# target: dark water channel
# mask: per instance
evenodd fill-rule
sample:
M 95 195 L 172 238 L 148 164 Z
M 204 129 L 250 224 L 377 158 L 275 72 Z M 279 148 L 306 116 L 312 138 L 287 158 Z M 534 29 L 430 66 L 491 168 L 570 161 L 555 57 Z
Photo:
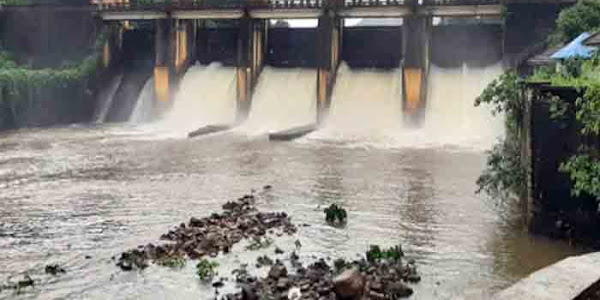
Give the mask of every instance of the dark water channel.
M 0 280 L 17 279 L 27 270 L 38 284 L 17 296 L 13 291 L 0 291 L 1 299 L 211 299 L 214 291 L 197 281 L 192 262 L 180 271 L 152 266 L 141 273 L 119 271 L 111 257 L 137 245 L 155 241 L 163 233 L 192 216 L 205 216 L 219 209 L 224 202 L 271 183 L 272 191 L 260 192 L 260 208 L 264 210 L 286 210 L 295 222 L 312 224 L 300 229 L 297 237 L 275 238 L 276 243 L 285 250 L 293 248 L 293 240 L 298 237 L 304 246 L 299 254 L 305 260 L 313 255 L 352 258 L 366 250 L 369 244 L 393 245 L 401 242 L 407 255 L 416 259 L 424 280 L 416 286 L 412 299 L 482 299 L 535 270 L 576 252 L 564 243 L 529 237 L 515 226 L 509 209 L 475 193 L 475 180 L 485 163 L 484 153 L 477 151 L 442 148 L 412 149 L 381 149 L 366 147 L 348 147 L 339 143 L 310 142 L 272 143 L 260 138 L 247 138 L 227 134 L 193 140 L 161 138 L 131 128 L 113 127 L 90 128 L 76 127 L 11 132 L 0 135 Z M 326 226 L 321 207 L 336 202 L 349 209 L 349 224 L 341 229 Z M 218 257 L 224 273 L 237 263 L 252 259 L 262 253 L 244 253 L 239 245 L 230 255 Z M 68 273 L 58 277 L 44 274 L 44 266 L 51 263 L 63 265 Z

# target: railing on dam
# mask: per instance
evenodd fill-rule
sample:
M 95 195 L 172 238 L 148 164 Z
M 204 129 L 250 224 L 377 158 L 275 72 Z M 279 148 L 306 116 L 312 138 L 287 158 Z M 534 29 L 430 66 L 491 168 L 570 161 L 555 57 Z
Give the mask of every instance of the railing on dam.
M 143 10 L 158 10 L 162 11 L 177 10 L 199 10 L 222 9 L 267 9 L 332 8 L 372 7 L 403 6 L 409 7 L 422 5 L 423 6 L 449 6 L 472 5 L 487 5 L 500 4 L 501 0 L 422 0 L 420 4 L 418 0 L 92 0 L 91 3 L 104 11 Z

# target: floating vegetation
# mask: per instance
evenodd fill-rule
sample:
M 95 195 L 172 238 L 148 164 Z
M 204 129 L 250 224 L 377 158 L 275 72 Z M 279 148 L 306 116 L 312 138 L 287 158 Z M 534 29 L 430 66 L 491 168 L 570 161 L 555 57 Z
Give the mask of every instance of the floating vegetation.
M 196 266 L 197 270 L 197 274 L 202 281 L 208 281 L 212 280 L 217 273 L 216 268 L 218 268 L 219 264 L 217 262 L 211 261 L 204 259 L 202 259 Z
M 50 274 L 56 276 L 62 273 L 62 274 L 66 273 L 66 270 L 58 265 L 59 264 L 53 264 L 51 265 L 46 265 L 45 268 L 45 272 L 46 274 Z
M 377 245 L 372 245 L 366 254 L 367 261 L 371 262 L 375 262 L 381 260 L 399 261 L 404 255 L 404 254 L 400 246 L 396 246 L 385 250 L 383 250 Z
M 33 287 L 35 284 L 34 280 L 28 275 L 30 274 L 24 274 L 23 279 L 20 280 L 15 283 L 9 283 L 2 285 L 0 285 L 0 292 L 3 290 L 15 290 L 17 294 L 21 292 L 22 289 L 29 287 Z
M 181 255 L 178 256 L 168 256 L 155 260 L 155 263 L 158 265 L 176 269 L 180 269 L 186 266 L 186 262 L 185 258 Z
M 340 206 L 336 204 L 331 204 L 329 207 L 324 210 L 325 216 L 326 221 L 330 223 L 345 223 L 347 219 L 347 213 L 345 209 Z

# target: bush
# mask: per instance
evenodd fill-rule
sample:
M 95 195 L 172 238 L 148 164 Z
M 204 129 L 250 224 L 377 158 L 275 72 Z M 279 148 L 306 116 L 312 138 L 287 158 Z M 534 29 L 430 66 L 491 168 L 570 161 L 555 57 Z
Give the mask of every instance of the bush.
M 583 194 L 588 194 L 596 198 L 597 201 L 600 201 L 600 162 L 598 159 L 594 159 L 591 155 L 581 154 L 572 156 L 567 162 L 560 165 L 560 170 L 569 174 L 571 179 L 574 183 L 572 190 L 572 194 L 575 196 L 579 196 Z
M 332 223 L 336 222 L 336 220 L 340 223 L 345 223 L 347 218 L 347 213 L 345 209 L 335 204 L 331 204 L 329 207 L 324 210 L 325 216 L 326 221 Z
M 393 247 L 383 250 L 377 245 L 372 245 L 366 254 L 367 261 L 371 262 L 375 262 L 379 260 L 384 260 L 399 261 L 404 255 L 404 254 L 400 246 Z
M 566 9 L 561 12 L 557 20 L 557 34 L 560 41 L 566 42 L 575 38 L 583 32 L 590 32 L 600 28 L 600 1 L 594 0 L 579 0 L 576 5 Z
M 499 198 L 506 198 L 513 194 L 517 194 L 523 186 L 525 175 L 521 163 L 520 140 L 520 130 L 522 115 L 522 90 L 521 81 L 517 74 L 513 72 L 509 72 L 502 75 L 490 83 L 476 100 L 475 105 L 479 106 L 483 104 L 491 105 L 495 115 L 504 114 L 505 118 L 506 133 L 504 139 L 497 142 L 492 149 L 488 153 L 487 165 L 481 176 L 477 179 L 478 193 L 483 191 L 492 196 Z
M 216 269 L 219 265 L 217 262 L 212 262 L 205 259 L 202 259 L 196 266 L 197 270 L 197 274 L 202 281 L 210 281 L 217 274 Z

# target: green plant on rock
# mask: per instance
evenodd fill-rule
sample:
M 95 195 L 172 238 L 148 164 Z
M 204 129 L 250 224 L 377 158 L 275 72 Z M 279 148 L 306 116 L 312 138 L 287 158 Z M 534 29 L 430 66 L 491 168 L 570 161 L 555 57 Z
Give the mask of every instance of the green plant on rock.
M 324 208 L 325 217 L 326 221 L 332 223 L 336 222 L 336 221 L 340 223 L 345 223 L 347 219 L 347 214 L 346 210 L 342 207 L 337 205 L 338 204 L 331 204 L 330 206 L 325 209 Z
M 208 281 L 212 280 L 217 273 L 216 269 L 218 268 L 219 264 L 216 262 L 211 261 L 204 259 L 202 259 L 196 266 L 197 270 L 197 274 L 202 281 Z
M 180 269 L 186 266 L 186 262 L 185 258 L 181 255 L 175 255 L 173 256 L 168 256 L 162 257 L 154 261 L 158 265 L 163 266 L 175 269 Z
M 379 260 L 383 260 L 398 261 L 404 256 L 401 246 L 397 246 L 391 247 L 387 249 L 382 250 L 379 245 L 372 245 L 366 254 L 367 261 L 371 262 L 375 262 Z

